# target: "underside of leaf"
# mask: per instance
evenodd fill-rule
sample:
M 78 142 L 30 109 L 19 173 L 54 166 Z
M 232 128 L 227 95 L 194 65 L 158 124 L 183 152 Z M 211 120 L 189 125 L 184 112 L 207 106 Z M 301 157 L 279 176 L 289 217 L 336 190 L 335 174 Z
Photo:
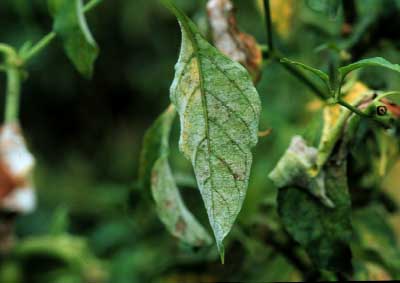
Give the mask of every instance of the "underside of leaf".
M 191 21 L 180 11 L 167 1 L 167 5 L 177 16 L 182 29 L 182 46 L 179 60 L 176 66 L 175 79 L 171 87 L 171 99 L 180 116 L 181 126 L 180 149 L 188 159 L 192 162 L 201 194 L 207 210 L 211 226 L 213 230 L 221 256 L 223 258 L 223 240 L 230 230 L 241 208 L 246 193 L 252 160 L 251 149 L 257 142 L 257 138 L 260 103 L 258 94 L 247 71 L 238 63 L 233 61 L 218 51 L 205 40 Z

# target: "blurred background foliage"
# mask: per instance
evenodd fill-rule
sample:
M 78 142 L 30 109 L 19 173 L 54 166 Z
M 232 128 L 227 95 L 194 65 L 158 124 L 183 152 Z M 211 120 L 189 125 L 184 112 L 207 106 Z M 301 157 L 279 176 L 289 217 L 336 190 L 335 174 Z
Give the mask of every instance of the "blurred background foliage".
M 226 263 L 221 266 L 215 247 L 193 250 L 171 237 L 157 218 L 149 193 L 141 191 L 137 182 L 138 160 L 143 134 L 169 103 L 169 89 L 180 44 L 180 31 L 174 17 L 157 0 L 105 1 L 87 15 L 90 27 L 101 49 L 92 81 L 82 79 L 65 56 L 58 39 L 28 66 L 29 75 L 24 83 L 20 120 L 28 143 L 37 160 L 35 176 L 39 205 L 34 213 L 19 217 L 16 224 L 16 243 L 11 255 L 0 257 L 0 282 L 114 282 L 118 283 L 143 282 L 289 281 L 310 278 L 336 279 L 337 275 L 313 270 L 303 250 L 290 240 L 282 228 L 276 212 L 276 189 L 266 177 L 287 147 L 293 134 L 303 134 L 316 143 L 322 122 L 321 109 L 313 93 L 276 63 L 265 61 L 261 82 L 257 85 L 263 106 L 260 130 L 272 128 L 272 134 L 260 140 L 255 152 L 251 179 L 245 203 L 236 225 L 227 240 Z M 272 15 L 278 46 L 286 56 L 325 70 L 339 56 L 347 56 L 341 48 L 351 50 L 349 60 L 379 55 L 393 62 L 400 62 L 400 45 L 399 27 L 400 0 L 369 0 L 355 1 L 357 14 L 349 37 L 343 34 L 344 13 L 342 8 L 334 19 L 310 10 L 302 0 L 271 0 Z M 386 178 L 374 174 L 372 168 L 362 168 L 349 177 L 353 191 L 364 190 L 369 200 L 355 200 L 355 241 L 354 278 L 359 279 L 375 279 L 400 278 L 400 252 L 397 245 L 400 229 L 397 205 L 400 200 L 400 163 L 395 161 L 398 155 L 390 154 L 394 165 Z M 0 0 L 0 41 L 19 47 L 27 41 L 35 42 L 52 29 L 52 24 L 45 0 Z M 208 223 L 189 163 L 179 153 L 177 148 L 179 127 L 177 122 L 173 129 L 171 163 L 188 206 L 207 228 Z M 242 30 L 255 36 L 261 44 L 266 41 L 260 1 L 237 1 L 237 17 Z M 397 74 L 375 69 L 368 69 L 358 74 L 360 80 L 373 90 L 400 90 L 400 80 Z M 204 33 L 208 34 L 205 1 L 176 0 L 177 4 L 192 17 Z M 371 164 L 381 157 L 372 140 L 372 148 L 362 147 L 359 154 L 365 159 L 365 164 Z M 3 94 L 5 80 L 1 75 L 0 88 Z M 337 46 L 337 52 L 323 45 Z M 366 172 L 372 176 L 359 181 Z M 304 258 L 305 266 L 295 261 Z

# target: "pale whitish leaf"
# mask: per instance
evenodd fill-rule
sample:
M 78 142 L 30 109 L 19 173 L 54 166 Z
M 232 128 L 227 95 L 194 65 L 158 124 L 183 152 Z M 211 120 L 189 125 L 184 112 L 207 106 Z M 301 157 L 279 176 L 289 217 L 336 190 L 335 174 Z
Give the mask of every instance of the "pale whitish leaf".
M 279 189 L 289 186 L 298 186 L 308 191 L 322 202 L 326 206 L 331 208 L 335 206 L 331 199 L 326 195 L 325 180 L 325 173 L 321 171 L 317 176 L 313 176 L 313 169 L 315 168 L 318 152 L 316 148 L 308 146 L 303 138 L 299 136 L 296 136 L 292 138 L 291 144 L 269 176 L 269 177 Z
M 147 132 L 145 136 L 141 159 L 140 175 L 142 182 L 146 189 L 150 186 L 153 198 L 154 199 L 158 215 L 161 220 L 170 233 L 189 245 L 196 246 L 200 246 L 211 243 L 211 238 L 186 207 L 182 199 L 171 171 L 168 161 L 169 142 L 168 141 L 171 128 L 176 112 L 172 105 L 157 119 L 152 127 Z
M 394 64 L 381 57 L 373 57 L 375 58 L 364 59 L 359 61 L 340 68 L 339 69 L 340 74 L 344 77 L 349 73 L 354 70 L 365 67 L 383 67 L 393 71 L 399 72 L 400 74 L 400 65 L 398 64 Z
M 86 77 L 91 78 L 93 71 L 93 66 L 95 61 L 98 56 L 99 50 L 97 45 L 87 25 L 84 14 L 84 8 L 81 0 L 49 0 L 49 7 L 54 19 L 53 30 L 62 38 L 66 54 L 75 66 L 78 71 Z
M 165 4 L 177 17 L 181 26 L 182 34 L 182 43 L 180 56 L 176 68 L 175 78 L 171 88 L 171 99 L 180 115 L 181 126 L 180 149 L 188 159 L 192 162 L 201 194 L 208 214 L 222 260 L 224 256 L 223 240 L 229 232 L 242 206 L 246 193 L 252 160 L 251 148 L 257 143 L 258 124 L 260 112 L 260 102 L 258 94 L 247 71 L 238 63 L 233 61 L 222 54 L 207 42 L 198 31 L 194 24 L 178 9 L 169 1 L 163 0 Z

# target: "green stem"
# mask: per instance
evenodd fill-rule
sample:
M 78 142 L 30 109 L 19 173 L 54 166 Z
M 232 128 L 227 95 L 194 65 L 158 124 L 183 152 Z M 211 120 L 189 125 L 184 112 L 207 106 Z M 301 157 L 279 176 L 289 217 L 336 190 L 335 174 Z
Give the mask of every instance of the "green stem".
M 20 90 L 21 79 L 20 75 L 20 71 L 17 67 L 13 66 L 9 66 L 6 72 L 7 78 L 6 100 L 5 109 L 5 123 L 10 123 L 18 121 L 19 108 Z
M 83 9 L 84 12 L 87 12 L 91 10 L 101 3 L 104 0 L 92 0 L 86 4 Z
M 3 53 L 4 54 L 6 58 L 12 57 L 16 57 L 16 53 L 14 49 L 10 46 L 6 44 L 0 43 L 0 53 Z
M 54 32 L 50 32 L 45 36 L 36 44 L 31 48 L 27 54 L 23 59 L 26 63 L 28 61 L 38 53 L 39 53 L 46 47 L 51 43 L 56 36 L 56 33 Z
M 268 49 L 271 55 L 274 51 L 273 37 L 272 26 L 271 14 L 270 5 L 270 1 L 268 0 L 264 0 L 264 4 L 265 18 L 265 22 L 267 33 L 267 39 Z
M 319 97 L 320 99 L 324 100 L 328 99 L 325 93 L 312 81 L 305 75 L 299 70 L 292 65 L 288 64 L 281 63 L 282 66 L 290 73 L 305 85 Z M 278 56 L 277 57 L 277 58 L 279 62 L 282 57 Z
M 337 103 L 345 107 L 351 111 L 352 112 L 356 114 L 357 114 L 362 117 L 370 118 L 372 117 L 360 110 L 356 107 L 348 103 L 344 100 L 340 98 L 339 99 Z
M 44 49 L 50 44 L 53 42 L 57 35 L 54 31 L 52 31 L 47 34 L 32 47 L 24 58 L 23 57 L 24 62 L 28 62 L 28 61 L 39 53 Z M 86 4 L 83 9 L 84 13 L 88 12 L 94 8 L 103 1 L 101 0 L 92 0 Z

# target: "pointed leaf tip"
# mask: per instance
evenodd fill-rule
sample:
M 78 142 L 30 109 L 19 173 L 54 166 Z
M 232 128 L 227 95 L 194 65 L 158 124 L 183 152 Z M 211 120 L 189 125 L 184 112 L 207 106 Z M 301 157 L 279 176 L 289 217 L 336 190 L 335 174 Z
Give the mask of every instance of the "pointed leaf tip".
M 182 27 L 182 45 L 179 59 L 176 65 L 176 75 L 171 87 L 171 99 L 179 114 L 181 123 L 180 149 L 193 165 L 197 181 L 217 243 L 220 254 L 223 259 L 222 241 L 230 231 L 235 220 L 241 208 L 246 194 L 252 160 L 251 148 L 255 146 L 258 140 L 258 127 L 261 105 L 259 97 L 249 74 L 243 66 L 233 61 L 218 51 L 204 39 L 195 26 L 180 10 L 176 10 L 177 17 Z

